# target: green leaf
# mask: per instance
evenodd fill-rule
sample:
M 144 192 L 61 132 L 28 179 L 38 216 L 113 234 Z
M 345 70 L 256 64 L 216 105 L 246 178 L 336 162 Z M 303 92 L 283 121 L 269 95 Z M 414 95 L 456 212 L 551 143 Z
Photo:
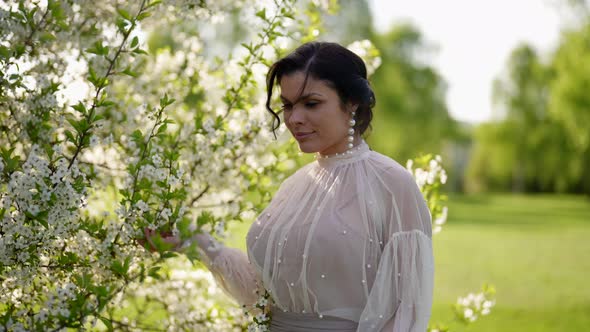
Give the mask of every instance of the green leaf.
M 216 129 L 220 129 L 222 128 L 224 119 L 223 116 L 219 115 L 218 115 L 215 120 L 214 128 Z
M 71 131 L 67 130 L 64 133 L 68 141 L 72 142 L 70 143 L 76 144 L 77 140 L 74 136 L 74 135 Z
M 130 193 L 128 189 L 120 189 L 119 192 L 124 198 L 126 198 L 130 196 Z
M 139 41 L 137 36 L 135 36 L 132 40 L 130 46 L 131 48 L 135 48 L 138 45 Z
M 71 106 L 73 109 L 79 112 L 84 115 L 88 114 L 87 113 L 87 110 L 83 103 L 80 101 L 78 104 Z
M 138 54 L 143 54 L 147 55 L 148 53 L 146 51 L 139 48 L 135 48 L 132 52 Z
M 126 277 L 128 269 L 129 269 L 130 259 L 128 256 L 125 261 L 126 262 L 122 262 L 118 260 L 114 260 L 111 265 L 111 270 L 116 274 L 123 277 Z
M 147 5 L 146 9 L 147 8 L 150 8 L 155 6 L 161 3 L 163 1 L 161 0 L 155 0 L 151 2 Z
M 34 7 L 31 11 L 26 13 L 27 15 L 27 19 L 30 23 L 32 27 L 33 26 L 35 21 L 34 18 L 35 13 L 39 10 L 39 7 Z
M 109 294 L 109 292 L 106 286 L 103 286 L 102 285 L 94 287 L 94 293 L 98 296 L 96 297 L 102 298 L 107 297 Z
M 74 118 L 70 116 L 65 119 L 69 122 L 76 131 L 78 134 L 82 134 L 83 131 L 81 126 L 80 121 L 79 121 Z
M 248 44 L 244 43 L 241 43 L 241 47 L 242 46 L 248 50 L 250 52 L 248 53 L 253 53 L 253 48 L 252 43 Z
M 186 239 L 190 237 L 192 235 L 191 226 L 191 220 L 185 217 L 183 218 L 177 222 L 176 226 L 179 231 L 180 235 L 182 239 Z
M 13 157 L 12 158 L 12 153 L 13 153 L 15 149 L 13 148 L 8 149 L 2 148 L 0 150 L 1 155 L 4 160 L 5 168 L 5 172 L 10 173 L 11 173 L 16 170 L 20 163 L 20 157 L 17 155 Z
M 163 277 L 158 273 L 160 271 L 161 267 L 162 266 L 154 266 L 149 269 L 148 274 L 151 277 L 157 280 L 159 280 Z
M 161 254 L 161 258 L 166 259 L 176 257 L 179 255 L 176 252 L 172 251 L 166 251 Z
M 108 107 L 116 105 L 116 103 L 110 100 L 102 100 L 95 106 L 100 107 Z
M 136 129 L 133 133 L 132 131 L 131 137 L 134 141 L 139 142 L 143 142 L 143 136 L 142 132 L 138 129 Z
M 46 229 L 50 228 L 48 226 L 48 222 L 43 218 L 34 218 L 43 226 L 44 226 L 45 230 Z
M 91 274 L 85 273 L 81 275 L 74 275 L 74 278 L 78 287 L 85 289 L 90 287 L 91 285 L 92 287 L 92 279 L 90 275 Z
M 105 119 L 105 116 L 103 115 L 95 115 L 91 120 L 91 122 L 94 122 L 99 121 Z
M 131 67 L 127 67 L 126 69 L 122 71 L 122 73 L 132 77 L 138 77 L 138 73 L 134 72 L 129 68 Z
M 167 128 L 167 126 L 168 125 L 165 124 L 161 125 L 158 129 L 157 134 L 160 134 L 166 132 Z
M 56 40 L 56 38 L 52 33 L 48 32 L 44 32 L 42 33 L 41 33 L 40 37 L 39 37 L 42 42 L 47 42 L 51 41 Z
M 100 55 L 108 55 L 109 47 L 102 44 L 104 42 L 101 40 L 99 40 L 95 42 L 91 48 L 86 49 L 86 52 L 95 54 Z
M 199 226 L 198 228 L 215 220 L 212 214 L 208 211 L 205 211 L 201 213 L 197 219 L 197 225 Z
M 144 282 L 146 274 L 145 273 L 145 267 L 144 263 L 139 263 L 140 267 L 139 278 L 139 282 L 142 283 Z
M 88 79 L 93 85 L 98 86 L 99 80 L 92 66 L 89 66 L 89 74 Z
M 70 266 L 74 263 L 78 262 L 79 258 L 75 253 L 71 252 L 66 252 L 59 256 L 58 257 L 58 261 L 60 265 L 67 269 L 69 265 Z
M 11 51 L 8 47 L 1 45 L 0 46 L 0 56 L 5 59 L 8 59 L 10 57 Z
M 113 325 L 111 321 L 107 318 L 100 316 L 99 315 L 99 319 L 104 323 L 106 327 L 109 332 L 114 331 Z
M 162 108 L 162 109 L 170 105 L 175 102 L 175 99 L 169 99 L 168 95 L 166 93 L 160 100 L 160 108 Z
M 90 128 L 90 127 L 86 119 L 84 118 L 82 118 L 82 119 L 78 121 L 80 127 L 82 131 L 83 132 L 84 132 Z
M 128 25 L 128 21 L 124 19 L 120 18 L 117 18 L 116 22 L 116 26 L 117 26 L 120 32 L 125 33 L 127 32 L 126 29 Z
M 149 12 L 144 12 L 140 13 L 137 17 L 137 20 L 140 21 L 146 18 L 151 16 L 152 14 Z
M 256 16 L 262 19 L 262 20 L 266 20 L 266 10 L 265 8 L 261 10 L 256 13 Z
M 131 21 L 131 17 L 129 13 L 125 9 L 119 8 L 118 7 L 117 12 L 118 12 L 120 16 L 129 21 Z

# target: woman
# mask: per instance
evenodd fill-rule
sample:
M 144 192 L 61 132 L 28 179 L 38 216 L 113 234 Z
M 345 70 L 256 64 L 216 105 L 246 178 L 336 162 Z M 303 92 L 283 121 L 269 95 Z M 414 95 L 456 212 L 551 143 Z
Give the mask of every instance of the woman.
M 206 254 L 206 263 L 224 289 L 242 304 L 253 304 L 257 299 L 255 290 L 264 287 L 273 297 L 271 331 L 426 331 L 432 303 L 434 265 L 431 238 L 431 216 L 424 199 L 411 174 L 395 161 L 369 149 L 362 136 L 370 125 L 375 100 L 362 59 L 347 49 L 335 43 L 313 42 L 303 45 L 271 67 L 267 77 L 267 109 L 278 119 L 270 104 L 275 84 L 279 84 L 285 124 L 298 143 L 302 152 L 316 153 L 317 158 L 284 181 L 268 206 L 252 225 L 247 236 L 247 255 L 236 249 L 223 247 L 207 234 L 198 234 L 195 239 Z

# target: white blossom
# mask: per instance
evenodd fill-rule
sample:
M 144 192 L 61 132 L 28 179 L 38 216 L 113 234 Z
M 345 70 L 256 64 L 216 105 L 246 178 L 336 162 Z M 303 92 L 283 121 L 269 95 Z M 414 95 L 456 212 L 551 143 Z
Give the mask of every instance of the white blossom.
M 135 205 L 135 207 L 143 213 L 148 211 L 149 209 L 149 208 L 148 204 L 143 201 L 144 200 L 139 200 Z
M 127 308 L 134 298 L 153 296 L 167 309 L 161 325 L 168 330 L 199 330 L 212 312 L 211 330 L 230 330 L 230 316 L 236 324 L 246 323 L 238 307 L 222 294 L 209 273 L 193 270 L 190 264 L 173 262 L 170 274 L 159 280 L 148 277 L 141 285 L 132 279 L 143 269 L 152 268 L 153 256 L 137 244 L 144 226 L 162 227 L 178 211 L 178 219 L 188 218 L 203 206 L 218 206 L 210 209 L 216 220 L 235 220 L 243 211 L 245 190 L 258 172 L 265 171 L 272 177 L 279 162 L 289 163 L 290 153 L 280 160 L 269 154 L 268 143 L 272 141 L 262 89 L 251 89 L 251 81 L 263 85 L 266 68 L 259 60 L 247 62 L 248 52 L 242 47 L 225 50 L 221 66 L 210 52 L 222 48 L 213 40 L 206 40 L 206 30 L 214 31 L 229 18 L 228 13 L 239 12 L 238 19 L 254 31 L 259 31 L 263 22 L 254 14 L 264 7 L 269 16 L 280 12 L 273 1 L 258 2 L 252 6 L 244 6 L 245 2 L 225 0 L 204 3 L 196 0 L 171 0 L 158 5 L 152 16 L 134 25 L 124 16 L 137 14 L 138 4 L 131 2 L 55 1 L 56 11 L 48 10 L 46 1 L 35 2 L 24 0 L 21 7 L 27 10 L 37 9 L 26 24 L 6 10 L 8 5 L 0 5 L 0 29 L 8 32 L 0 37 L 0 45 L 9 48 L 11 56 L 0 80 L 15 83 L 15 74 L 23 85 L 8 85 L 2 91 L 3 108 L 0 112 L 2 123 L 9 128 L 10 143 L 3 135 L 0 143 L 12 147 L 22 163 L 7 179 L 0 193 L 1 206 L 7 210 L 0 222 L 0 264 L 10 267 L 1 280 L 0 302 L 17 307 L 6 326 L 11 330 L 34 330 L 33 322 L 42 322 L 41 329 L 56 330 L 59 318 L 73 315 L 72 303 L 79 295 L 86 300 L 84 308 L 94 311 L 99 301 L 85 282 L 108 291 L 121 289 L 103 310 Z M 137 35 L 139 47 L 146 49 L 148 33 L 163 28 L 171 37 L 175 50 L 161 50 L 145 56 L 133 56 L 128 48 Z M 84 134 L 89 140 L 89 147 L 78 147 L 79 130 L 75 124 L 90 115 L 105 117 L 91 124 Z M 172 120 L 165 135 L 178 131 L 178 138 L 170 134 L 163 139 L 151 135 L 156 122 L 165 119 Z M 158 120 L 157 112 L 160 97 L 167 92 L 175 101 Z M 102 78 L 110 67 L 113 71 L 100 91 L 88 79 L 92 72 Z M 252 41 L 260 44 L 265 60 L 271 61 L 275 51 L 266 39 Z M 232 89 L 239 87 L 246 68 L 252 71 L 246 87 L 233 96 Z M 116 23 L 121 18 L 125 29 L 134 28 L 125 43 Z M 99 312 L 81 319 L 85 328 L 96 325 Z M 98 41 L 106 49 L 107 56 L 89 53 Z M 215 235 L 223 237 L 226 224 L 222 221 L 214 225 Z M 167 199 L 169 193 L 179 193 L 182 189 L 188 193 L 188 198 Z M 135 317 L 121 317 L 132 329 L 139 329 Z M 139 77 L 127 77 L 121 73 L 126 68 L 139 72 Z M 279 48 L 290 48 L 291 38 L 281 37 Z M 184 101 L 188 95 L 198 95 L 200 105 Z M 288 29 L 277 24 L 278 35 L 291 36 Z M 171 151 L 181 154 L 175 163 L 167 159 Z M 140 131 L 144 141 L 134 142 L 131 134 Z M 16 45 L 25 48 L 21 56 L 13 52 Z M 0 160 L 0 173 L 6 172 L 7 164 Z M 185 271 L 184 279 L 175 277 L 178 269 Z M 214 312 L 220 301 L 227 310 Z M 128 274 L 115 271 L 119 265 L 124 266 Z M 86 112 L 71 108 L 79 102 Z M 40 23 L 41 29 L 32 30 L 32 22 Z M 110 106 L 96 106 L 103 98 Z M 196 118 L 202 115 L 203 124 L 201 129 Z M 193 204 L 186 204 L 203 192 Z M 53 15 L 60 12 L 62 23 Z M 121 44 L 123 52 L 115 52 Z M 286 133 L 283 126 L 277 133 Z M 42 42 L 39 33 L 48 40 Z
M 99 138 L 95 135 L 92 135 L 90 139 L 90 142 L 89 143 L 91 147 L 93 147 L 97 146 L 100 142 Z

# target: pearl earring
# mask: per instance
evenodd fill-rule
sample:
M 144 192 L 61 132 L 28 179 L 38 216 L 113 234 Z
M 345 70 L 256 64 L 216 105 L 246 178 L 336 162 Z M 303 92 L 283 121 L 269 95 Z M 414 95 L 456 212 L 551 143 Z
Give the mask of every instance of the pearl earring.
M 349 120 L 349 125 L 350 127 L 348 133 L 348 151 L 346 152 L 351 152 L 350 149 L 352 149 L 354 145 L 353 143 L 354 141 L 354 136 L 355 132 L 354 127 L 356 123 L 355 118 L 354 120 L 355 115 L 355 111 L 352 111 L 352 117 L 350 121 Z
M 323 156 L 319 153 L 316 154 L 318 159 L 323 159 L 336 157 L 340 157 L 345 155 L 349 155 L 354 153 L 362 148 L 362 145 L 360 144 L 356 147 L 353 146 L 355 130 L 354 127 L 356 123 L 355 118 L 354 120 L 355 114 L 354 110 L 351 113 L 351 118 L 349 121 L 348 138 L 347 136 L 348 141 L 347 150 L 340 153 L 336 153 L 332 155 L 325 155 Z

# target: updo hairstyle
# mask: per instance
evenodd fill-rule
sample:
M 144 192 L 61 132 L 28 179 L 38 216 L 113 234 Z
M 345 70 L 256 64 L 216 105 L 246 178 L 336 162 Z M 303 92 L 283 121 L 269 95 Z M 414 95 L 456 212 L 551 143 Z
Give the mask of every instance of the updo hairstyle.
M 266 78 L 267 90 L 266 108 L 274 117 L 272 129 L 274 134 L 280 123 L 280 118 L 270 105 L 274 86 L 279 84 L 283 76 L 302 71 L 305 75 L 304 83 L 301 89 L 301 94 L 307 82 L 308 77 L 325 82 L 338 93 L 343 106 L 349 102 L 357 106 L 355 118 L 356 123 L 354 127 L 355 131 L 362 136 L 369 127 L 373 116 L 372 109 L 376 102 L 374 93 L 367 78 L 367 71 L 364 61 L 354 53 L 346 48 L 336 43 L 315 41 L 303 44 L 286 56 L 273 64 L 270 68 Z

